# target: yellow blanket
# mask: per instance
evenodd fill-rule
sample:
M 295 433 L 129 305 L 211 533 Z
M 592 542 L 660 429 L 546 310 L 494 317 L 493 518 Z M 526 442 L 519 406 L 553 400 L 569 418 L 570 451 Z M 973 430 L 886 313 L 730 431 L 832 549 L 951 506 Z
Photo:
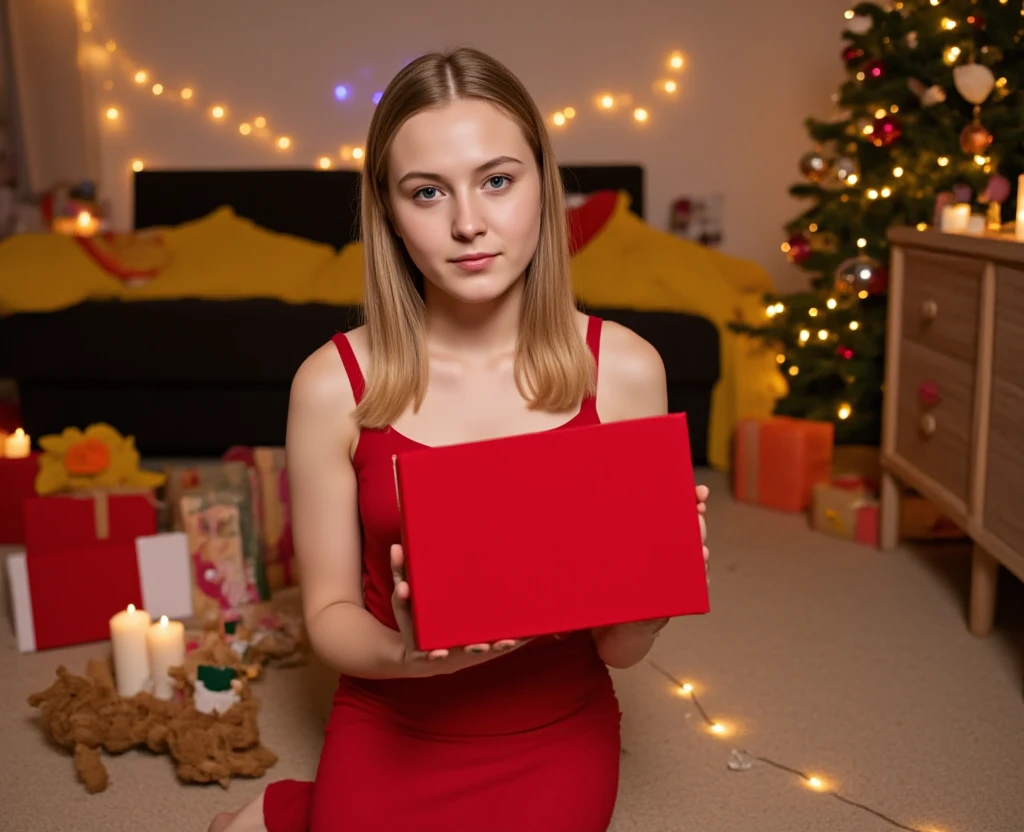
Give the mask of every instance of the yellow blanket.
M 170 256 L 162 273 L 147 282 L 129 285 L 108 273 L 72 239 L 55 234 L 17 235 L 0 243 L 0 314 L 53 311 L 91 299 L 154 300 L 188 298 L 227 299 L 266 297 L 297 304 L 314 302 L 354 306 L 362 300 L 362 246 L 355 242 L 337 253 L 329 246 L 266 230 L 224 208 L 195 221 L 159 230 Z M 654 229 L 629 211 L 629 197 L 622 193 L 611 220 L 572 259 L 572 273 L 576 297 L 589 306 L 674 311 L 703 316 L 717 325 L 720 335 L 721 377 L 713 393 L 708 455 L 711 466 L 728 469 L 731 435 L 739 418 L 768 415 L 783 386 L 772 351 L 748 338 L 730 333 L 724 325 L 741 317 L 751 321 L 763 316 L 762 293 L 773 289 L 768 273 L 754 263 L 730 257 Z

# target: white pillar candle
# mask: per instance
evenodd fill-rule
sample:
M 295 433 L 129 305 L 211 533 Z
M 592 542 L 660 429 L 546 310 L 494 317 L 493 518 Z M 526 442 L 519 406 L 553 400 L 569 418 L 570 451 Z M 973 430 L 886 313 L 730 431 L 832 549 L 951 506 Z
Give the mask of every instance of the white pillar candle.
M 146 636 L 152 621 L 150 614 L 144 610 L 136 609 L 134 605 L 129 605 L 127 609 L 114 615 L 110 620 L 110 631 L 116 687 L 120 696 L 129 697 L 141 692 L 147 685 L 150 675 Z
M 159 623 L 153 624 L 149 627 L 146 637 L 150 674 L 153 681 L 153 696 L 167 701 L 173 697 L 175 689 L 173 681 L 169 675 L 170 668 L 184 665 L 186 652 L 184 625 L 179 621 L 169 621 L 167 616 L 161 616 Z
M 10 459 L 27 458 L 30 454 L 30 438 L 21 427 L 14 432 L 4 438 L 4 445 L 3 456 Z
M 982 236 L 986 233 L 987 224 L 985 216 L 981 214 L 972 214 L 969 218 L 967 226 L 965 230 L 968 235 L 977 236 Z
M 970 218 L 971 212 L 970 205 L 961 203 L 956 205 L 946 206 L 943 209 L 941 219 L 941 231 L 948 233 L 962 233 L 966 231 Z
M 1024 243 L 1024 174 L 1021 174 L 1018 181 L 1017 206 L 1015 228 L 1015 239 Z

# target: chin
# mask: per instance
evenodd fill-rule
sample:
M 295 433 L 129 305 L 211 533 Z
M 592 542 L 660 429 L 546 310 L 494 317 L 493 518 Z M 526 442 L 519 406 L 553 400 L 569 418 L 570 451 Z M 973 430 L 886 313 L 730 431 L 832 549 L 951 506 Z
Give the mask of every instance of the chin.
M 498 301 L 519 285 L 521 276 L 512 276 L 506 273 L 449 274 L 439 279 L 429 280 L 436 288 L 456 301 L 469 304 L 480 304 Z

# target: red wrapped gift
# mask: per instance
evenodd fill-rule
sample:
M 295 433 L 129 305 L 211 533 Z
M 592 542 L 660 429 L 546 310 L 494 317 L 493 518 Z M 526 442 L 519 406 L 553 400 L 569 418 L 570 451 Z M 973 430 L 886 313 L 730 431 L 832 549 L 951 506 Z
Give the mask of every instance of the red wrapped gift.
M 38 471 L 40 453 L 32 453 L 26 458 L 0 458 L 0 544 L 23 544 L 25 540 L 24 515 L 24 505 L 25 501 L 36 496 L 35 481 Z
M 811 517 L 812 527 L 819 531 L 874 546 L 878 546 L 879 526 L 879 508 L 877 498 L 863 478 L 852 476 L 815 484 Z
M 99 641 L 109 638 L 109 618 L 131 604 L 150 613 L 155 621 L 161 614 L 175 619 L 192 615 L 192 586 L 188 549 L 184 533 L 171 533 L 142 537 L 132 541 L 103 542 L 61 551 L 51 551 L 42 557 L 18 552 L 7 557 L 7 568 L 17 640 L 20 651 L 27 652 Z
M 156 500 L 153 492 L 148 490 L 116 491 L 96 491 L 34 497 L 24 502 L 25 543 L 27 554 L 38 555 L 99 542 L 132 542 L 138 537 L 156 534 L 157 528 Z
M 417 644 L 423 650 L 581 630 L 625 622 L 706 613 L 709 605 L 686 416 L 677 414 L 400 453 L 394 461 Z
M 733 486 L 736 499 L 783 511 L 798 513 L 806 511 L 811 504 L 814 484 L 829 480 L 834 442 L 834 428 L 833 423 L 785 417 L 774 417 L 767 419 L 742 419 L 737 427 L 733 465 Z

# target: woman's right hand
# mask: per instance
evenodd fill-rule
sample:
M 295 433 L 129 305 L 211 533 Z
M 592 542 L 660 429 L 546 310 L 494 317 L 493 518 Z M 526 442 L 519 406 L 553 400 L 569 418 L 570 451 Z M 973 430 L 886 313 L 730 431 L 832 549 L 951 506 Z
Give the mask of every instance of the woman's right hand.
M 394 584 L 392 599 L 393 610 L 403 642 L 403 661 L 412 677 L 428 676 L 452 673 L 467 667 L 483 663 L 499 656 L 513 651 L 527 643 L 530 639 L 510 639 L 498 641 L 492 644 L 476 644 L 458 648 L 433 650 L 428 652 L 420 651 L 416 645 L 411 610 L 411 589 L 405 578 L 404 552 L 401 545 L 396 544 L 391 547 L 391 562 Z

